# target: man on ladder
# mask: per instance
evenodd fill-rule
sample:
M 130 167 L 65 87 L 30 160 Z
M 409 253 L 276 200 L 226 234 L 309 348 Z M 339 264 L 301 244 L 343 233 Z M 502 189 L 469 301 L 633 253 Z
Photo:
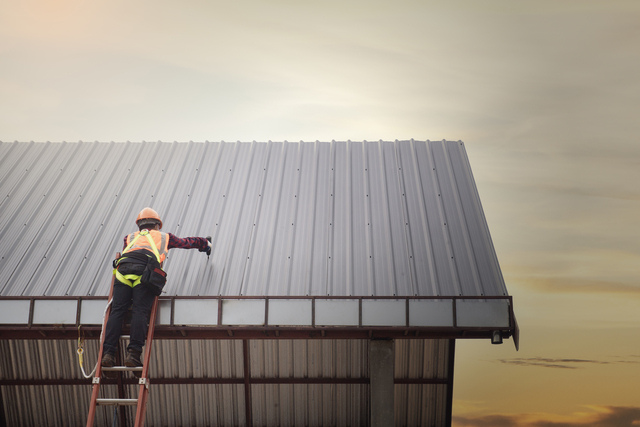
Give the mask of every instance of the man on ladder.
M 110 313 L 105 332 L 101 366 L 109 368 L 115 366 L 117 346 L 121 333 L 122 323 L 130 306 L 132 310 L 130 333 L 130 340 L 125 361 L 127 367 L 142 367 L 141 355 L 147 333 L 147 326 L 151 310 L 156 296 L 160 294 L 164 281 L 157 287 L 140 283 L 149 265 L 157 266 L 150 271 L 164 273 L 160 268 L 166 257 L 167 251 L 173 248 L 197 249 L 210 255 L 211 251 L 210 238 L 198 237 L 177 238 L 174 234 L 161 232 L 162 222 L 157 212 L 148 206 L 140 212 L 136 220 L 139 230 L 125 237 L 123 255 L 113 263 L 115 278 Z M 134 371 L 134 375 L 140 377 L 140 371 Z M 105 371 L 105 377 L 114 373 Z

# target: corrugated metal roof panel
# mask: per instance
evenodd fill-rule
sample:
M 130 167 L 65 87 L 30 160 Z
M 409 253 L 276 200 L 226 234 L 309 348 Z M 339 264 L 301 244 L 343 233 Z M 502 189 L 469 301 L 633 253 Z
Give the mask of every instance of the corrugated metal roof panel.
M 408 295 L 506 295 L 506 291 L 462 142 L 382 141 L 378 142 L 252 143 L 0 143 L 3 156 L 0 166 L 0 239 L 5 243 L 0 250 L 0 295 L 107 295 L 111 260 L 122 247 L 122 237 L 135 229 L 134 218 L 142 207 L 150 205 L 161 213 L 165 230 L 180 236 L 213 235 L 214 249 L 210 262 L 188 251 L 172 251 L 166 265 L 169 274 L 168 295 Z

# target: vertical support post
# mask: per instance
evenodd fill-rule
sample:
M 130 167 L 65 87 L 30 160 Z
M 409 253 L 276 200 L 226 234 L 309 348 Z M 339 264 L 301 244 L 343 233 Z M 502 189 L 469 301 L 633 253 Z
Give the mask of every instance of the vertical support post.
M 370 423 L 371 427 L 386 427 L 395 425 L 394 408 L 394 341 L 390 339 L 386 340 L 369 340 L 369 366 L 370 388 L 370 412 L 371 416 Z
M 453 394 L 454 378 L 455 351 L 456 339 L 450 339 L 448 347 L 448 357 L 447 380 L 447 388 L 448 386 L 447 394 L 446 425 L 451 425 L 452 419 Z
M 246 420 L 245 425 L 249 427 L 253 426 L 252 417 L 252 409 L 251 388 L 251 384 L 250 355 L 249 342 L 245 339 L 243 342 L 243 352 L 244 380 L 245 402 L 245 416 Z

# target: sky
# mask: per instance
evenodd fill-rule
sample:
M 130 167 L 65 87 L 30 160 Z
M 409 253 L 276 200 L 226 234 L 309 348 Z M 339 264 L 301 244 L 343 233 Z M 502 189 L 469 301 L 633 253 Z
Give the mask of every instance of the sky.
M 0 141 L 294 141 L 440 139 L 464 141 L 505 280 L 510 291 L 521 332 L 519 353 L 509 340 L 497 347 L 486 341 L 462 340 L 457 341 L 453 416 L 456 427 L 505 426 L 640 426 L 640 401 L 637 380 L 640 369 L 640 285 L 637 279 L 640 251 L 637 221 L 640 203 L 640 4 L 637 0 L 437 1 L 165 1 L 118 1 L 24 0 L 0 2 Z

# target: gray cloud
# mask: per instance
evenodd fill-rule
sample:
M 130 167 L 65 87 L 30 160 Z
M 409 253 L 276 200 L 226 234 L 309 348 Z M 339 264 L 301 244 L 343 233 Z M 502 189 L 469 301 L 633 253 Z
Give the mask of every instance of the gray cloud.
M 546 277 L 538 277 L 534 279 L 529 279 L 526 277 L 519 277 L 520 282 L 529 284 L 539 290 L 544 292 L 579 293 L 594 293 L 617 294 L 625 294 L 629 296 L 640 296 L 640 286 L 625 283 L 602 280 L 593 280 L 578 278 Z
M 570 369 L 580 369 L 583 365 L 594 364 L 598 364 L 602 365 L 611 363 L 613 362 L 584 359 L 558 358 L 548 358 L 534 357 L 532 358 L 525 358 L 503 359 L 498 360 L 500 363 L 510 365 L 540 367 L 547 368 Z
M 452 425 L 456 427 L 567 427 L 573 427 L 589 425 L 595 427 L 637 427 L 640 423 L 640 407 L 624 407 L 609 406 L 597 408 L 601 411 L 579 416 L 574 419 L 569 421 L 559 421 L 553 420 L 554 415 L 542 416 L 532 416 L 528 414 L 500 415 L 494 415 L 475 417 L 454 416 Z
M 517 426 L 517 419 L 515 416 L 507 415 L 489 415 L 491 416 L 476 417 L 478 418 L 454 416 L 452 420 L 452 425 L 456 427 L 513 427 Z
M 576 358 L 549 358 L 537 357 L 523 358 L 501 359 L 497 360 L 498 363 L 509 365 L 547 368 L 566 369 L 579 369 L 591 365 L 603 365 L 626 364 L 640 364 L 640 355 L 631 355 L 627 356 L 611 356 L 611 360 L 578 359 Z

